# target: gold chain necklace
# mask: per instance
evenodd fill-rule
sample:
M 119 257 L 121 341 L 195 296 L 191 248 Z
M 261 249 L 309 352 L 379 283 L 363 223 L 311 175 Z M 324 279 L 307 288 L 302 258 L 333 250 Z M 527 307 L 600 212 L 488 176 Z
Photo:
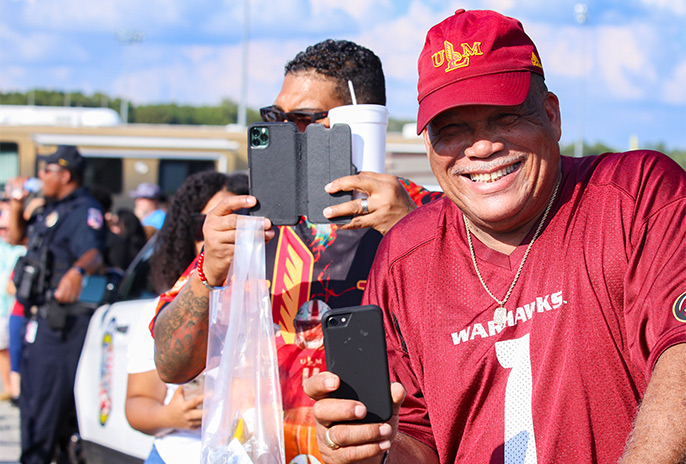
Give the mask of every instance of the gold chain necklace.
M 505 326 L 507 312 L 504 306 L 508 300 L 517 282 L 522 270 L 523 266 L 534 243 L 538 237 L 546 220 L 553 203 L 557 195 L 560 183 L 560 180 L 558 180 L 553 194 L 546 207 L 545 211 L 533 237 L 525 252 L 514 279 L 502 301 L 495 297 L 493 293 L 488 288 L 479 270 L 477 263 L 473 246 L 467 217 L 463 213 L 463 218 L 466 230 L 467 237 L 472 260 L 478 277 L 483 287 L 490 296 L 499 305 L 494 312 L 493 320 L 499 331 Z

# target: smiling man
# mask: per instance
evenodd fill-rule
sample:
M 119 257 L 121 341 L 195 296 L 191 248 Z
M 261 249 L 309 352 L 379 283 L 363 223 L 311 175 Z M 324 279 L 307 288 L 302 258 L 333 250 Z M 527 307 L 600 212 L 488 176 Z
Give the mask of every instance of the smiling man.
M 304 388 L 314 400 L 320 446 L 325 462 L 520 463 L 678 463 L 686 457 L 686 321 L 683 310 L 686 287 L 686 172 L 664 155 L 648 151 L 610 153 L 582 159 L 560 156 L 561 123 L 558 98 L 546 89 L 539 52 L 518 21 L 491 11 L 459 11 L 430 30 L 419 60 L 418 130 L 423 133 L 432 169 L 447 196 L 409 214 L 386 235 L 377 253 L 363 301 L 380 305 L 384 314 L 395 414 L 388 423 L 355 425 L 348 422 L 365 416 L 365 407 L 358 402 L 328 398 L 341 381 L 326 371 L 310 379 Z

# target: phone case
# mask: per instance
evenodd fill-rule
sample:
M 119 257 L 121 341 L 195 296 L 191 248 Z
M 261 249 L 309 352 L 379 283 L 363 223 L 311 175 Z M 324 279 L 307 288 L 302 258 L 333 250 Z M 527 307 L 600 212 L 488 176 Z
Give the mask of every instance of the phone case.
M 344 191 L 333 194 L 326 193 L 324 189 L 325 185 L 338 178 L 356 173 L 352 160 L 352 147 L 350 126 L 342 124 L 338 124 L 329 129 L 320 124 L 311 124 L 306 128 L 305 135 L 304 152 L 308 154 L 304 159 L 306 164 L 307 182 L 307 196 L 306 215 L 311 223 L 348 223 L 352 217 L 341 217 L 329 219 L 323 215 L 324 208 L 349 201 L 353 199 L 352 191 Z
M 341 192 L 331 195 L 324 192 L 324 186 L 334 179 L 356 173 L 352 160 L 351 129 L 346 125 L 336 125 L 329 130 L 320 124 L 310 124 L 304 133 L 298 131 L 294 123 L 255 123 L 248 128 L 248 151 L 250 174 L 250 193 L 257 198 L 258 204 L 248 212 L 253 216 L 263 216 L 270 219 L 274 225 L 295 225 L 301 216 L 306 216 L 311 223 L 348 223 L 351 217 L 342 217 L 331 219 L 324 217 L 322 212 L 324 208 L 352 200 L 352 192 Z M 251 141 L 251 132 L 253 128 L 266 128 L 268 132 L 268 144 L 256 146 Z
M 359 400 L 365 404 L 368 412 L 366 417 L 360 421 L 365 423 L 384 422 L 392 417 L 392 404 L 384 328 L 381 310 L 376 304 L 336 309 L 326 312 L 322 323 L 324 336 L 327 370 L 338 375 L 341 381 L 340 388 L 330 395 L 336 398 Z M 342 317 L 348 318 L 344 323 Z M 334 325 L 331 320 L 337 321 Z
M 296 136 L 298 132 L 297 126 L 292 123 L 260 123 L 251 125 L 247 133 L 255 126 L 267 127 L 269 131 L 269 143 L 265 146 L 254 147 L 248 140 L 249 176 L 249 186 L 250 194 L 257 198 L 257 205 L 249 210 L 250 216 L 261 216 L 269 218 L 276 225 L 295 225 L 299 219 L 299 206 L 300 201 L 297 171 L 298 170 L 299 140 Z

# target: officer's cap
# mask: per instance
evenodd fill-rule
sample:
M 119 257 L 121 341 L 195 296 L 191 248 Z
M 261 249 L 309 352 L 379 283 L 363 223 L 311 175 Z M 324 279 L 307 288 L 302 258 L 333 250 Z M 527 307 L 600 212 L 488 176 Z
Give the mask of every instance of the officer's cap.
M 86 162 L 75 146 L 67 145 L 60 145 L 54 153 L 45 158 L 46 165 L 52 164 L 56 164 L 72 172 L 84 173 Z

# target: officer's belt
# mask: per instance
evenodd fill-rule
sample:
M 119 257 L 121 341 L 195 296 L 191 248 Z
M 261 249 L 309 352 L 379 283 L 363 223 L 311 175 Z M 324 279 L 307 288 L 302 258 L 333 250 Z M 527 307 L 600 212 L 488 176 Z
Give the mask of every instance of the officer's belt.
M 46 319 L 51 311 L 63 312 L 62 313 L 67 316 L 74 316 L 86 314 L 91 314 L 94 312 L 95 308 L 89 305 L 85 305 L 77 303 L 67 304 L 60 304 L 56 302 L 51 302 L 38 307 L 38 316 Z

